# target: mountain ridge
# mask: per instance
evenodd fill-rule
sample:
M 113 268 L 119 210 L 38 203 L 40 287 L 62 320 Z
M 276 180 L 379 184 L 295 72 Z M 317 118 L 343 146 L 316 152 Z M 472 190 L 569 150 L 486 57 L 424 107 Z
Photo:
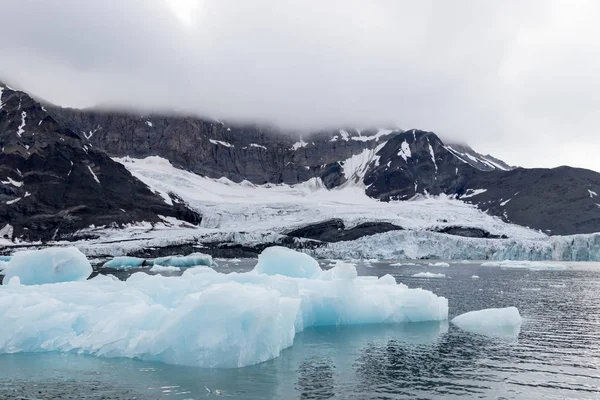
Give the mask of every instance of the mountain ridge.
M 319 178 L 328 189 L 353 184 L 363 185 L 367 196 L 383 201 L 407 200 L 419 195 L 444 195 L 460 199 L 508 222 L 555 234 L 591 233 L 600 231 L 600 200 L 590 193 L 600 193 L 600 174 L 588 170 L 566 167 L 551 169 L 528 169 L 511 166 L 492 156 L 480 154 L 465 144 L 444 143 L 435 133 L 416 129 L 406 130 L 377 128 L 361 129 L 347 128 L 319 131 L 293 137 L 271 126 L 230 124 L 226 122 L 186 116 L 141 115 L 125 112 L 72 109 L 45 104 L 45 111 L 54 122 L 74 135 L 73 140 L 80 140 L 82 148 L 98 150 L 116 158 L 123 157 L 144 158 L 150 156 L 163 157 L 179 168 L 210 178 L 227 178 L 234 182 L 248 181 L 254 184 L 296 184 Z M 19 114 L 14 114 L 11 129 L 19 126 Z

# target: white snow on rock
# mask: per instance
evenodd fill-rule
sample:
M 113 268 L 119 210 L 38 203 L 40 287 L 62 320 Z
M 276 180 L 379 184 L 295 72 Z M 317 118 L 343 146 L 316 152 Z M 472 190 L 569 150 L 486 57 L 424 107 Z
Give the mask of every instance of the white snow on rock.
M 345 130 L 339 130 L 339 132 L 341 136 L 344 141 L 348 141 L 350 136 L 348 132 Z
M 294 151 L 299 149 L 300 148 L 306 147 L 308 144 L 309 143 L 305 142 L 301 139 L 299 141 L 292 145 L 293 146 L 289 149 Z
M 319 277 L 322 271 L 317 261 L 308 255 L 284 247 L 274 246 L 266 249 L 259 255 L 257 264 L 253 270 L 259 274 L 274 275 L 281 275 L 296 278 L 307 278 L 309 279 Z
M 418 272 L 420 273 L 413 274 L 412 277 L 421 278 L 444 278 L 446 277 L 445 274 L 438 273 L 424 272 Z
M 429 141 L 429 138 L 427 138 L 428 145 L 431 158 L 434 165 L 436 174 L 437 174 L 438 170 L 438 167 L 436 162 L 435 155 L 433 148 Z
M 24 128 L 26 124 L 26 119 L 27 113 L 24 111 L 22 111 L 21 114 L 21 122 L 18 128 L 17 134 L 20 138 L 24 132 Z
M 23 183 L 22 181 L 18 181 L 14 180 L 10 177 L 9 178 L 8 176 L 6 181 L 1 181 L 2 184 L 10 184 L 16 187 L 20 187 L 24 184 Z
M 518 334 L 522 320 L 519 312 L 516 307 L 508 307 L 506 308 L 493 308 L 476 311 L 467 312 L 456 317 L 451 320 L 453 324 L 466 331 L 485 335 L 496 336 L 512 336 Z
M 250 146 L 251 147 L 259 148 L 265 150 L 267 150 L 267 146 L 266 148 L 265 146 L 253 143 L 251 143 Z
M 141 267 L 144 263 L 145 259 L 136 257 L 124 256 L 119 256 L 112 259 L 103 264 L 103 268 L 124 269 L 133 268 L 137 268 Z
M 209 139 L 209 140 L 212 144 L 225 146 L 226 147 L 233 147 L 235 146 L 227 142 L 213 139 Z
M 596 192 L 589 189 L 587 189 L 590 196 L 590 198 L 595 198 L 593 197 L 598 196 Z
M 548 262 L 532 261 L 519 261 L 506 260 L 498 262 L 491 261 L 482 263 L 481 266 L 486 267 L 492 267 L 511 268 L 518 269 L 541 270 L 557 270 L 559 271 L 568 269 L 569 267 L 563 264 L 557 263 Z
M 9 205 L 13 204 L 21 200 L 22 199 L 21 197 L 17 197 L 17 198 L 10 200 L 9 200 L 5 202 L 8 206 Z
M 398 155 L 402 157 L 406 163 L 407 161 L 408 163 L 408 158 L 412 158 L 412 152 L 411 154 L 410 146 L 406 140 L 404 140 L 401 145 Z
M 145 120 L 145 124 L 149 127 L 153 127 L 153 123 L 151 121 L 147 120 L 146 122 Z
M 291 346 L 297 333 L 310 326 L 437 321 L 447 320 L 448 300 L 423 289 L 409 289 L 388 275 L 381 278 L 355 276 L 345 267 L 333 276 L 317 276 L 312 279 L 260 274 L 256 272 L 221 274 L 208 267 L 187 269 L 180 278 L 135 273 L 125 283 L 102 277 L 88 281 L 31 287 L 19 285 L 0 287 L 0 353 L 56 351 L 71 352 L 109 357 L 125 357 L 200 367 L 241 367 L 259 363 L 277 357 L 282 350 Z
M 351 139 L 355 141 L 360 141 L 365 142 L 373 140 L 378 141 L 381 137 L 386 136 L 395 131 L 392 130 L 379 128 L 376 134 L 369 136 L 362 136 L 357 130 L 357 132 L 359 136 L 353 136 Z
M 188 268 L 201 265 L 204 266 L 209 266 L 213 265 L 213 261 L 211 256 L 206 254 L 200 253 L 194 253 L 184 256 L 169 256 L 157 258 L 153 260 L 152 264 L 155 265 L 182 267 Z
M 486 192 L 488 190 L 486 189 L 468 189 L 464 192 L 466 193 L 462 195 L 461 198 L 462 199 L 473 197 Z
M 94 180 L 99 184 L 100 184 L 100 182 L 98 178 L 92 169 L 91 166 L 88 165 L 87 167 L 89 171 L 93 177 Z
M 49 248 L 41 250 L 32 250 L 16 252 L 5 267 L 5 279 L 8 283 L 12 277 L 19 277 L 21 285 L 37 285 L 51 283 L 78 281 L 86 280 L 92 272 L 92 267 L 84 254 L 74 247 L 67 247 L 65 248 Z

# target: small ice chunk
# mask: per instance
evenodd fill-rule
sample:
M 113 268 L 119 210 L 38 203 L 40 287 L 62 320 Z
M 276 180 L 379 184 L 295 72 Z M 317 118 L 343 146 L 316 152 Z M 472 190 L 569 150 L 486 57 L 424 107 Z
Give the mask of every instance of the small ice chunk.
M 208 266 L 213 265 L 213 261 L 211 256 L 206 254 L 200 253 L 193 253 L 186 256 L 170 256 L 157 258 L 153 260 L 153 265 L 172 266 L 179 267 L 183 267 L 187 268 L 201 265 Z
M 22 251 L 15 253 L 9 262 L 4 272 L 6 281 L 9 282 L 12 277 L 19 277 L 22 285 L 33 285 L 86 280 L 92 272 L 92 267 L 84 254 L 74 247 L 61 248 L 55 247 L 45 249 Z
M 397 283 L 395 279 L 392 275 L 388 274 L 386 274 L 378 279 L 378 283 L 380 284 L 387 285 L 396 285 Z
M 472 275 L 472 277 L 470 278 L 475 279 L 479 279 L 480 277 L 476 275 Z
M 123 269 L 133 268 L 137 268 L 141 267 L 144 263 L 145 259 L 136 257 L 122 256 L 118 256 L 120 257 L 115 257 L 111 260 L 106 262 L 103 266 L 104 268 Z
M 493 308 L 468 312 L 460 315 L 451 320 L 453 324 L 466 331 L 491 336 L 513 336 L 518 335 L 522 321 L 519 311 L 516 307 L 508 307 L 506 308 Z
M 155 265 L 148 271 L 157 273 L 166 272 L 178 272 L 180 271 L 180 267 L 170 266 Z
M 410 262 L 404 263 L 399 262 L 397 263 L 392 263 L 388 266 L 394 267 L 407 266 L 415 266 L 418 264 Z
M 445 262 L 437 262 L 435 263 L 429 263 L 429 266 L 438 267 L 450 267 L 450 264 Z
M 257 264 L 253 270 L 259 274 L 274 275 L 282 275 L 295 278 L 301 278 L 316 279 L 321 275 L 322 271 L 317 261 L 308 255 L 284 247 L 274 246 L 266 249 L 259 255 Z
M 413 274 L 412 277 L 423 278 L 445 278 L 445 274 L 438 273 L 424 272 Z
M 335 265 L 330 269 L 321 273 L 321 280 L 343 280 L 354 279 L 358 276 L 355 264 L 343 262 L 344 261 L 336 261 Z
M 535 271 L 546 270 L 555 270 L 559 271 L 568 269 L 568 266 L 562 264 L 556 263 L 545 262 L 535 261 L 518 261 L 507 260 L 503 261 L 495 261 L 485 262 L 480 265 L 486 267 L 497 267 L 506 268 L 523 269 L 527 269 Z

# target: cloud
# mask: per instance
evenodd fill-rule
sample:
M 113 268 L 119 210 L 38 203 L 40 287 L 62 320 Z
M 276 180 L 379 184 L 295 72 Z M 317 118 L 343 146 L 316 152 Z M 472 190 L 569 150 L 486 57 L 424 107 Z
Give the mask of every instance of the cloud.
M 579 0 L 483 1 L 473 0 L 441 1 L 275 0 L 234 1 L 222 0 L 128 0 L 82 1 L 0 0 L 5 34 L 0 37 L 0 77 L 57 104 L 75 106 L 111 104 L 214 116 L 221 118 L 268 121 L 290 128 L 310 129 L 343 125 L 387 125 L 434 130 L 447 140 L 467 142 L 480 151 L 489 152 L 515 165 L 548 167 L 567 164 L 600 170 L 600 163 L 594 153 L 600 151 L 600 80 L 597 76 L 600 65 L 600 27 L 596 23 L 600 15 L 600 2 Z

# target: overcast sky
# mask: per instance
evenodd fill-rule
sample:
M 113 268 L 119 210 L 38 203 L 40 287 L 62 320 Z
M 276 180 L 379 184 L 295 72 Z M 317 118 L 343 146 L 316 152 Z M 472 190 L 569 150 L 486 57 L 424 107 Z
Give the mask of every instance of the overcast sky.
M 404 129 L 417 128 L 435 131 L 445 140 L 467 142 L 480 152 L 494 154 L 510 163 L 527 167 L 569 165 L 600 170 L 600 0 L 407 1 L 395 0 L 251 0 L 0 0 L 3 18 L 0 39 L 0 79 L 59 105 L 81 107 L 106 104 L 181 111 L 218 117 L 270 121 L 284 126 L 304 129 L 341 125 L 396 125 Z

